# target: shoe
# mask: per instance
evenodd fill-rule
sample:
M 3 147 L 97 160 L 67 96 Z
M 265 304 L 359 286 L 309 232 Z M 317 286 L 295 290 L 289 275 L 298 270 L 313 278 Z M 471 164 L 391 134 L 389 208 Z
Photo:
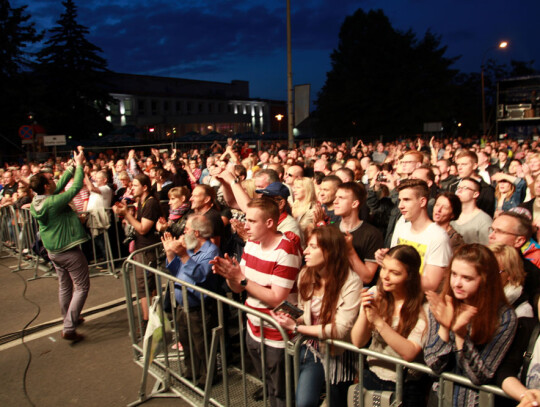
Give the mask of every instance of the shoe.
M 193 375 L 192 374 L 191 369 L 188 368 L 188 369 L 183 370 L 182 375 L 184 378 L 191 381 L 193 379 Z
M 84 340 L 84 336 L 80 334 L 79 334 L 75 331 L 67 333 L 63 332 L 62 333 L 62 337 L 63 339 L 72 341 L 74 343 Z
M 262 385 L 261 387 L 254 391 L 251 396 L 254 401 L 262 401 L 264 397 L 264 393 Z
M 206 378 L 205 376 L 201 376 L 198 381 L 197 380 L 196 386 L 203 390 L 205 389 L 206 383 Z M 215 375 L 211 383 L 211 386 L 213 386 L 221 382 L 221 376 L 217 375 Z

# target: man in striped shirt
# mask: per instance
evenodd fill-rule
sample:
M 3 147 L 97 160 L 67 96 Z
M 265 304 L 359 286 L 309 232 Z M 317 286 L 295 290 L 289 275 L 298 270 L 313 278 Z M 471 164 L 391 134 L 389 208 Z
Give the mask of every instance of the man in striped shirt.
M 224 277 L 232 291 L 237 293 L 245 290 L 247 293 L 246 306 L 269 315 L 271 310 L 286 300 L 295 304 L 296 296 L 293 292 L 301 263 L 301 257 L 295 243 L 276 230 L 279 217 L 279 207 L 275 201 L 268 197 L 254 198 L 248 203 L 245 228 L 249 237 L 240 264 L 233 258 L 216 258 L 212 261 L 214 271 Z M 264 335 L 266 376 L 268 395 L 272 407 L 286 405 L 285 382 L 285 342 L 278 330 L 268 324 L 264 324 L 262 330 Z M 247 348 L 258 374 L 262 377 L 261 333 L 260 319 L 248 314 L 248 322 L 246 338 Z

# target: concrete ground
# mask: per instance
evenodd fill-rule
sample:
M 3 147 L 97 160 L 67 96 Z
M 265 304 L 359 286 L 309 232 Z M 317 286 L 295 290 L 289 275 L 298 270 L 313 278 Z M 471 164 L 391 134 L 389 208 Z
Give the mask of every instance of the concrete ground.
M 61 324 L 53 325 L 59 319 L 60 315 L 57 297 L 58 293 L 57 280 L 53 278 L 45 278 L 26 282 L 34 274 L 33 270 L 13 271 L 17 264 L 17 258 L 4 256 L 0 261 L 0 303 L 2 307 L 0 318 L 0 406 L 8 407 L 13 406 L 125 406 L 137 399 L 143 369 L 133 361 L 125 305 L 121 304 L 124 299 L 123 281 L 112 276 L 101 276 L 92 278 L 90 292 L 83 312 L 86 322 L 77 330 L 85 336 L 85 341 L 74 344 L 61 338 Z M 150 406 L 188 406 L 181 398 L 169 399 L 154 399 L 144 404 Z M 28 330 L 43 324 L 54 326 L 26 335 L 23 343 L 12 335 L 28 325 Z M 148 385 L 149 391 L 154 383 L 153 378 Z M 8 254 L 5 250 L 0 255 Z

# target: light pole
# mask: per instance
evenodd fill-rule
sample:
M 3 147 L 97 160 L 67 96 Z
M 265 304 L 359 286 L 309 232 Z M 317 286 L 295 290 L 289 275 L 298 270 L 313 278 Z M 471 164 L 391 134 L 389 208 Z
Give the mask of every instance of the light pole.
M 481 64 L 481 81 L 482 103 L 482 114 L 483 132 L 483 136 L 487 136 L 486 131 L 486 119 L 485 96 L 485 89 L 484 70 L 484 66 L 486 57 L 489 51 L 496 49 L 505 49 L 509 45 L 507 41 L 502 41 L 496 46 L 489 47 L 484 53 Z
M 284 117 L 285 116 L 281 114 L 277 114 L 275 117 L 278 121 L 278 135 L 281 134 L 281 121 Z
M 292 76 L 292 62 L 291 39 L 291 25 L 290 4 L 290 0 L 287 0 L 287 16 L 286 20 L 287 28 L 287 91 L 288 99 L 287 103 L 288 123 L 288 145 L 289 149 L 292 149 L 294 144 L 293 127 L 294 127 L 293 118 L 293 99 Z

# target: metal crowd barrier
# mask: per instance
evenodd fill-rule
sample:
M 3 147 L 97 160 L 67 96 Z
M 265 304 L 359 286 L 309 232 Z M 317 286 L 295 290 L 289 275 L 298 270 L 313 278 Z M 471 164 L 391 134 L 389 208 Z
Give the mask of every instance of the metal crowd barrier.
M 12 205 L 0 207 L 0 251 L 3 257 L 16 257 L 18 261 L 17 265 L 12 267 L 14 272 L 25 270 L 33 270 L 34 274 L 29 281 L 45 278 L 57 278 L 56 273 L 39 238 L 39 229 L 37 221 L 31 214 L 29 207 L 16 210 Z M 91 238 L 86 250 L 89 262 L 90 277 L 103 276 L 112 276 L 119 278 L 122 263 L 128 257 L 121 254 L 128 251 L 121 239 L 123 235 L 120 231 L 120 221 L 111 209 L 107 209 L 110 221 L 110 227 L 106 230 L 99 230 L 93 233 L 92 227 L 87 228 Z M 98 254 L 96 243 L 97 239 L 103 239 L 103 252 Z M 79 215 L 88 216 L 90 212 L 84 212 Z M 101 253 L 103 259 L 98 257 Z
M 124 279 L 129 325 L 134 361 L 143 368 L 138 400 L 129 405 L 138 405 L 156 397 L 180 397 L 192 405 L 212 406 L 265 406 L 267 400 L 265 376 L 258 378 L 248 373 L 249 361 L 246 357 L 245 342 L 245 315 L 250 314 L 278 329 L 283 337 L 286 367 L 286 382 L 287 406 L 293 406 L 293 379 L 298 377 L 301 339 L 291 343 L 286 332 L 269 316 L 254 310 L 234 300 L 180 280 L 168 273 L 163 260 L 153 267 L 134 260 L 133 256 L 141 253 L 155 251 L 158 259 L 163 246 L 159 243 L 132 253 L 125 262 L 122 269 Z M 204 327 L 203 338 L 193 337 L 189 320 L 187 317 L 189 342 L 181 345 L 189 348 L 192 355 L 194 341 L 204 341 L 207 367 L 207 377 L 204 387 L 197 387 L 195 377 L 190 380 L 183 375 L 184 360 L 183 351 L 171 349 L 171 345 L 179 343 L 174 290 L 174 283 L 181 284 L 185 310 L 189 310 L 187 290 L 194 291 L 201 301 L 203 315 L 205 311 L 205 295 L 217 302 L 218 325 L 209 332 Z M 400 406 L 403 396 L 404 369 L 412 369 L 439 380 L 438 407 L 452 406 L 453 383 L 469 387 L 479 392 L 479 406 L 493 407 L 495 396 L 509 397 L 499 388 L 491 385 L 477 386 L 465 377 L 449 373 L 438 375 L 425 365 L 410 362 L 366 349 L 360 349 L 348 342 L 325 340 L 327 344 L 353 352 L 358 355 L 359 373 L 365 368 L 365 356 L 374 357 L 395 365 L 397 377 L 394 406 Z M 136 267 L 144 270 L 145 290 L 146 298 L 156 297 L 162 307 L 159 312 L 161 321 L 172 321 L 172 332 L 167 332 L 166 323 L 155 331 L 159 334 L 143 346 L 144 329 L 140 301 L 137 291 L 134 271 Z M 149 375 L 157 379 L 156 384 L 150 395 L 145 391 Z M 263 400 L 255 401 L 250 396 L 251 392 L 263 386 Z M 221 383 L 211 384 L 215 368 L 220 372 Z M 149 292 L 148 285 L 149 279 L 155 279 L 157 289 L 155 293 Z M 162 311 L 169 296 L 172 304 L 169 312 Z M 329 372 L 330 352 L 326 352 L 324 361 Z M 327 380 L 326 394 L 330 394 L 330 384 Z M 330 405 L 330 400 L 326 399 L 326 407 L 343 407 Z M 363 375 L 359 374 L 359 384 L 363 386 Z M 264 337 L 261 346 L 261 354 L 264 354 Z M 238 337 L 238 344 L 232 341 Z M 360 406 L 364 405 L 361 397 Z M 264 373 L 264 356 L 262 363 Z M 156 347 L 154 354 L 152 345 Z M 160 342 L 152 344 L 153 340 Z
M 285 339 L 283 353 L 287 356 L 287 334 L 270 316 L 254 310 L 229 298 L 182 281 L 171 275 L 165 270 L 163 261 L 154 268 L 134 260 L 133 256 L 149 250 L 163 251 L 161 243 L 131 253 L 124 264 L 123 271 L 127 299 L 135 297 L 135 301 L 126 301 L 134 361 L 143 368 L 139 397 L 132 405 L 139 405 L 152 398 L 159 397 L 180 397 L 192 405 L 235 406 L 265 406 L 267 400 L 265 375 L 260 379 L 247 372 L 251 361 L 245 350 L 246 315 L 251 314 L 279 330 Z M 172 350 L 170 345 L 178 343 L 177 311 L 175 306 L 174 283 L 181 284 L 184 302 L 183 309 L 189 313 L 188 289 L 196 293 L 201 301 L 201 313 L 206 313 L 205 296 L 216 301 L 217 311 L 217 325 L 209 333 L 203 323 L 203 338 L 193 338 L 190 320 L 186 317 L 189 342 L 181 344 L 184 348 L 189 346 L 192 355 L 195 341 L 204 341 L 207 369 L 206 381 L 203 387 L 198 387 L 195 375 L 190 380 L 183 375 L 184 355 L 180 349 Z M 173 333 L 168 333 L 161 328 L 160 351 L 150 363 L 151 340 L 143 350 L 142 332 L 143 326 L 140 299 L 137 294 L 134 269 L 137 267 L 150 273 L 144 273 L 146 297 L 151 299 L 152 295 L 147 288 L 149 279 L 155 279 L 157 290 L 156 295 L 163 311 L 167 296 L 171 299 L 171 308 L 169 313 L 161 311 L 161 317 L 172 321 Z M 293 407 L 292 361 L 286 356 L 286 388 L 287 406 Z M 157 379 L 156 385 L 150 394 L 146 394 L 146 385 L 149 374 Z M 252 394 L 262 386 L 262 400 L 257 401 L 252 399 Z M 215 371 L 218 371 L 219 383 L 212 384 Z M 261 343 L 261 354 L 264 355 L 264 336 Z M 265 370 L 263 357 L 262 370 Z
M 410 369 L 431 376 L 439 381 L 438 398 L 438 407 L 453 407 L 453 396 L 454 384 L 458 384 L 476 390 L 479 394 L 479 407 L 494 407 L 495 396 L 510 398 L 500 387 L 492 385 L 485 385 L 479 386 L 475 385 L 466 377 L 446 372 L 439 375 L 425 365 L 419 363 L 407 362 L 402 359 L 370 350 L 366 348 L 358 348 L 350 343 L 336 340 L 325 340 L 326 344 L 353 352 L 358 355 L 358 371 L 361 372 L 367 368 L 365 358 L 369 356 L 395 365 L 397 379 L 396 381 L 395 400 L 393 405 L 398 406 L 402 405 L 403 395 L 403 389 L 405 376 L 404 371 Z M 302 341 L 297 341 L 294 349 L 295 373 L 299 371 L 299 351 Z M 327 369 L 330 362 L 330 352 L 326 352 L 324 362 Z M 359 385 L 363 387 L 363 375 L 359 373 L 358 378 Z M 326 387 L 326 394 L 330 394 L 330 384 L 327 380 Z M 364 407 L 364 401 L 361 396 L 359 400 L 360 407 Z M 328 401 L 327 406 L 332 407 Z
M 111 275 L 118 279 L 122 262 L 128 257 L 122 255 L 123 247 L 123 243 L 120 241 L 121 237 L 119 225 L 122 224 L 120 220 L 111 208 L 104 209 L 109 217 L 110 224 L 108 229 L 95 228 L 92 223 L 88 222 L 89 217 L 92 216 L 91 211 L 79 212 L 79 215 L 85 217 L 87 220 L 86 226 L 88 230 L 90 238 L 90 244 L 92 251 L 89 261 L 89 269 L 91 277 Z M 96 243 L 98 239 L 103 239 L 103 253 L 98 253 L 97 247 Z M 116 251 L 116 256 L 113 252 L 113 246 Z M 105 257 L 99 257 L 100 254 Z
M 28 208 L 15 209 L 12 205 L 0 209 L 1 222 L 0 225 L 0 232 L 2 248 L 9 253 L 4 257 L 16 257 L 18 260 L 17 266 L 13 266 L 13 272 L 24 270 L 34 270 L 34 274 L 29 281 L 41 278 L 56 278 L 56 274 L 50 262 L 45 258 L 39 255 L 39 239 L 36 239 L 38 228 L 37 222 L 32 216 Z M 44 273 L 39 275 L 40 270 Z

